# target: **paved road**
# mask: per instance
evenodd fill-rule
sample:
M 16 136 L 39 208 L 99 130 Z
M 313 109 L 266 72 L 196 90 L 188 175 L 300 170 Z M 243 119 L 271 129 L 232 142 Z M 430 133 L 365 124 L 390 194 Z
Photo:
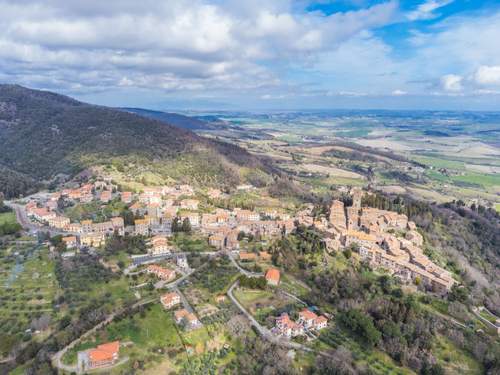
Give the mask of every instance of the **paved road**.
M 229 258 L 233 264 L 239 271 L 241 273 L 248 277 L 259 277 L 264 275 L 262 273 L 252 272 L 245 269 L 241 267 L 230 252 L 225 252 L 225 253 Z
M 500 327 L 498 327 L 493 323 L 487 319 L 483 317 L 480 313 L 480 309 L 474 306 L 472 308 L 473 313 L 484 323 L 488 326 L 496 331 L 500 336 L 500 331 L 499 329 Z M 489 312 L 485 307 L 482 308 Z M 489 313 L 492 315 L 495 315 L 491 313 Z
M 59 235 L 69 235 L 73 233 L 67 232 L 57 230 L 53 228 L 46 227 L 39 225 L 35 224 L 29 219 L 24 206 L 10 201 L 4 201 L 5 205 L 9 206 L 10 208 L 14 209 L 18 223 L 27 231 L 30 232 L 37 233 L 38 231 L 47 232 L 52 236 Z

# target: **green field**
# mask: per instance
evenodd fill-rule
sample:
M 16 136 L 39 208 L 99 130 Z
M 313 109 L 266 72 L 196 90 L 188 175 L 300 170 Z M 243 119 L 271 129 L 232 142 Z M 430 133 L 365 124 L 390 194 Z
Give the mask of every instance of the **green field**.
M 55 262 L 49 258 L 47 248 L 30 245 L 17 246 L 13 245 L 0 248 L 0 356 L 5 356 L 14 344 L 24 339 L 29 340 L 32 336 L 24 333 L 35 319 L 45 316 L 50 325 L 61 316 L 52 306 L 53 299 L 61 293 L 54 272 Z
M 0 213 L 0 225 L 7 224 L 12 224 L 17 222 L 15 213 L 13 212 L 8 212 L 4 213 Z

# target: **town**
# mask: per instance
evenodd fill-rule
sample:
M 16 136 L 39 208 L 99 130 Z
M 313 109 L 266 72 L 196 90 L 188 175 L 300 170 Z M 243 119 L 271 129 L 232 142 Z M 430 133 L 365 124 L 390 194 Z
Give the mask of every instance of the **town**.
M 204 253 L 208 258 L 225 255 L 246 280 L 255 279 L 258 286 L 259 280 L 282 296 L 298 303 L 293 309 L 256 320 L 253 308 L 240 304 L 242 286 L 237 281 L 227 291 L 227 295 L 263 336 L 272 342 L 298 349 L 306 348 L 303 343 L 316 340 L 320 331 L 328 327 L 332 314 L 302 300 L 282 285 L 283 271 L 272 264 L 272 255 L 266 245 L 293 232 L 299 226 L 312 228 L 322 234 L 326 251 L 331 254 L 352 250 L 355 257 L 369 266 L 391 275 L 401 283 L 417 286 L 437 295 L 446 294 L 456 282 L 449 272 L 432 262 L 422 251 L 423 239 L 415 224 L 403 214 L 362 206 L 363 196 L 372 193 L 355 187 L 345 191 L 352 205 L 334 198 L 326 214 L 317 215 L 314 204 L 304 204 L 294 211 L 276 207 L 253 209 L 238 207 L 227 208 L 226 202 L 232 194 L 216 189 L 196 189 L 189 185 L 147 186 L 140 191 L 122 191 L 109 179 L 95 178 L 84 183 L 75 183 L 56 192 L 33 195 L 18 207 L 18 215 L 28 217 L 30 227 L 36 232 L 46 231 L 52 236 L 60 237 L 62 243 L 57 249 L 52 244 L 51 251 L 58 251 L 62 257 L 71 258 L 81 252 L 98 254 L 111 238 L 137 236 L 145 240 L 148 252 L 130 255 L 124 274 L 136 277 L 142 275 L 154 278 L 154 289 L 168 292 L 159 294 L 159 301 L 164 310 L 172 315 L 174 323 L 185 332 L 195 331 L 203 327 L 202 321 L 209 313 L 195 310 L 184 293 L 192 293 L 182 285 L 198 270 L 190 266 L 187 252 L 173 240 L 177 233 L 192 233 L 203 238 L 209 250 Z M 127 361 L 127 356 L 120 355 L 120 349 L 124 344 L 117 340 L 78 352 L 76 364 L 74 368 L 55 361 L 63 369 L 75 369 L 80 373 L 90 370 L 117 366 Z M 108 215 L 88 214 L 86 218 L 76 221 L 70 219 L 72 209 L 91 204 Z M 236 192 L 252 191 L 253 185 L 237 187 Z M 215 303 L 225 303 L 226 297 L 219 294 Z M 249 237 L 260 246 L 249 248 L 248 243 Z M 118 204 L 132 214 L 123 215 L 123 211 L 115 209 Z M 147 279 L 141 278 L 143 285 L 149 285 Z M 257 269 L 249 268 L 249 264 L 259 265 Z
M 200 200 L 196 198 L 197 193 L 209 200 L 222 199 L 224 195 L 219 189 L 211 189 L 204 192 L 197 192 L 189 185 L 146 187 L 139 194 L 128 191 L 119 192 L 110 182 L 97 181 L 92 184 L 86 184 L 74 189 L 67 189 L 51 194 L 44 200 L 32 200 L 24 206 L 28 216 L 35 222 L 49 227 L 64 234 L 63 240 L 68 250 L 86 247 L 98 248 L 104 244 L 108 236 L 115 234 L 122 236 L 126 234 L 150 237 L 150 248 L 147 254 L 135 256 L 148 262 L 176 251 L 169 243 L 168 237 L 177 230 L 199 231 L 214 249 L 230 251 L 241 259 L 256 256 L 240 249 L 240 236 L 249 235 L 263 240 L 288 234 L 298 225 L 313 226 L 324 233 L 328 251 L 336 251 L 353 246 L 361 258 L 375 267 L 384 268 L 403 281 L 421 283 L 436 293 L 446 293 L 454 283 L 451 273 L 429 260 L 422 251 L 423 239 L 414 224 L 403 214 L 361 206 L 361 202 L 364 192 L 358 188 L 351 191 L 352 205 L 347 208 L 342 201 L 333 200 L 328 217 L 313 217 L 313 206 L 309 205 L 293 214 L 267 209 L 259 212 L 237 207 L 231 210 L 206 205 L 200 211 Z M 69 218 L 59 212 L 58 207 L 67 199 L 71 204 L 86 203 L 96 200 L 104 206 L 114 199 L 120 199 L 136 215 L 133 224 L 125 226 L 122 216 L 111 217 L 108 221 L 98 222 L 87 220 L 72 223 Z M 247 189 L 252 187 L 243 186 L 239 189 Z

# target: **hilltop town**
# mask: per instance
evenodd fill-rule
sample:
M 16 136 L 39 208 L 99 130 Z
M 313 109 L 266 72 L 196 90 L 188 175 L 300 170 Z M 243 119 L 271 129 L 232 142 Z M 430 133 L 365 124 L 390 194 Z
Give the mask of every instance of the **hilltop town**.
M 196 193 L 191 185 L 146 187 L 139 193 L 118 190 L 110 183 L 98 181 L 72 189 L 65 189 L 51 194 L 44 200 L 31 200 L 24 206 L 27 214 L 37 225 L 44 225 L 63 234 L 62 240 L 68 250 L 88 247 L 97 248 L 103 246 L 110 235 L 138 235 L 148 237 L 150 245 L 147 254 L 137 255 L 144 261 L 150 261 L 176 251 L 169 243 L 168 237 L 177 231 L 196 231 L 206 237 L 209 245 L 215 249 L 231 251 L 244 261 L 255 256 L 240 248 L 241 237 L 250 235 L 263 241 L 291 233 L 296 225 L 312 226 L 325 234 L 325 243 L 328 251 L 341 251 L 346 248 L 354 248 L 362 260 L 375 267 L 384 268 L 404 282 L 421 283 L 436 293 L 446 293 L 455 282 L 450 272 L 433 263 L 423 252 L 423 237 L 418 231 L 414 222 L 409 221 L 406 215 L 369 207 L 362 207 L 361 203 L 364 192 L 360 189 L 351 190 L 352 205 L 346 206 L 341 200 L 333 200 L 328 216 L 317 217 L 313 215 L 313 205 L 307 205 L 294 213 L 287 213 L 270 208 L 258 211 L 236 207 L 231 210 L 218 207 L 209 203 L 224 200 L 224 194 L 218 188 Z M 67 202 L 74 204 L 88 203 L 94 200 L 105 206 L 114 199 L 122 201 L 134 215 L 133 224 L 125 226 L 123 217 L 115 216 L 106 221 L 98 222 L 87 220 L 72 222 L 57 208 Z M 202 210 L 197 195 L 203 196 L 205 203 Z M 243 186 L 238 189 L 252 189 L 252 186 Z

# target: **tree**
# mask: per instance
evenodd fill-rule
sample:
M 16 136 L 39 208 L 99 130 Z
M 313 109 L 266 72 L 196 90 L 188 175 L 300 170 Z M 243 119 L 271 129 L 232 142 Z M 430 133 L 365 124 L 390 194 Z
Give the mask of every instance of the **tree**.
M 181 230 L 186 233 L 190 233 L 192 228 L 191 229 L 191 224 L 189 219 L 188 218 L 184 218 L 184 221 L 183 219 Z
M 171 231 L 174 233 L 179 232 L 181 229 L 180 220 L 177 216 L 172 222 L 171 227 Z
M 377 329 L 374 324 L 372 318 L 361 311 L 357 309 L 351 309 L 346 312 L 343 312 L 338 315 L 338 319 L 341 324 L 356 334 L 366 343 L 370 346 L 374 346 L 380 341 L 381 337 L 381 333 Z

